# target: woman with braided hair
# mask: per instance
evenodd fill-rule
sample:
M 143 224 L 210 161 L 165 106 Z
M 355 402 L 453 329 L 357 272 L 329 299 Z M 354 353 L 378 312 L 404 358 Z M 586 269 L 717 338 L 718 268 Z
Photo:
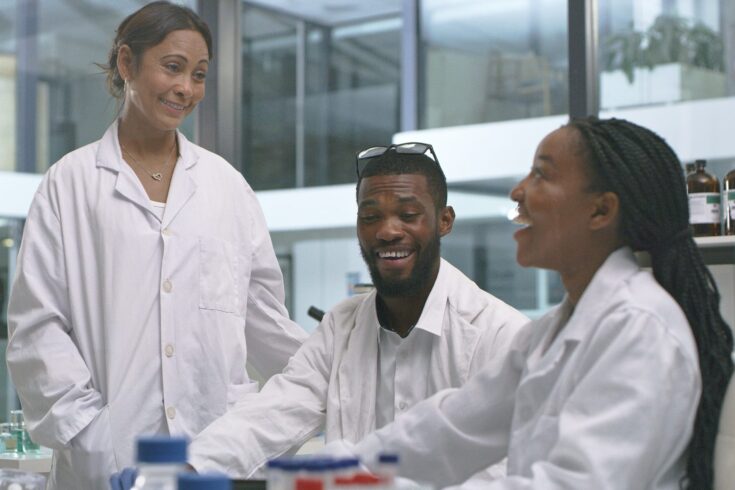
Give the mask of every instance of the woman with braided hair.
M 486 487 L 494 489 L 707 489 L 712 487 L 712 455 L 723 395 L 732 372 L 732 333 L 719 314 L 719 295 L 689 233 L 687 197 L 680 164 L 673 150 L 654 132 L 624 120 L 588 118 L 575 120 L 546 136 L 537 149 L 530 173 L 513 190 L 510 197 L 518 203 L 517 259 L 520 265 L 558 271 L 567 293 L 561 304 L 519 332 L 502 368 L 482 371 L 460 390 L 444 391 L 417 405 L 389 425 L 363 439 L 352 451 L 366 458 L 386 449 L 401 454 L 401 476 L 444 486 L 461 482 L 478 470 L 508 455 L 508 475 Z M 649 252 L 654 274 L 639 268 L 633 251 Z

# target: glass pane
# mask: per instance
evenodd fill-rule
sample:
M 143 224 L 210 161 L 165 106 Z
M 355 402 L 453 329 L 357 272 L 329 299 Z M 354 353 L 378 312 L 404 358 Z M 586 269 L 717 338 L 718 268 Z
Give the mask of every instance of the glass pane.
M 364 147 L 389 144 L 399 125 L 400 41 L 401 20 L 398 16 L 334 28 L 310 28 L 307 40 L 305 119 L 305 185 L 322 185 L 355 182 L 354 153 Z
M 422 128 L 429 128 L 545 116 L 566 113 L 568 108 L 567 2 L 563 0 L 497 0 L 480 2 L 473 0 L 421 0 L 420 51 L 420 75 L 422 90 L 420 105 L 420 124 Z
M 105 63 L 118 24 L 128 15 L 141 6 L 139 2 L 132 0 L 69 3 L 61 0 L 45 0 L 36 2 L 1 0 L 0 5 L 0 103 L 4 110 L 0 114 L 0 170 L 16 170 L 41 173 L 66 153 L 100 138 L 104 130 L 116 117 L 118 106 L 106 90 L 104 73 L 95 63 Z M 190 117 L 183 130 L 191 137 L 193 121 Z M 195 0 L 181 2 L 193 7 Z
M 13 219 L 0 219 L 0 418 L 4 419 L 10 410 L 16 407 L 15 395 L 10 385 L 5 359 L 8 334 L 7 325 L 7 306 L 12 278 L 14 274 L 16 258 L 21 236 L 21 221 Z
M 689 100 L 715 98 L 735 94 L 735 33 L 723 27 L 735 23 L 735 2 L 719 0 L 670 0 L 655 2 L 643 0 L 600 0 L 600 101 L 602 110 L 676 103 Z
M 537 276 L 537 269 L 523 269 L 515 261 L 516 245 L 512 236 L 517 227 L 509 222 L 498 221 L 491 223 L 466 223 L 456 222 L 452 232 L 442 239 L 442 256 L 476 282 L 478 286 L 516 308 L 522 310 L 535 310 L 549 306 L 540 304 L 536 286 Z
M 242 23 L 243 40 L 242 49 L 242 137 L 243 173 L 253 188 L 262 189 L 289 188 L 295 186 L 296 124 L 296 63 L 298 39 L 296 23 L 290 18 L 243 4 Z

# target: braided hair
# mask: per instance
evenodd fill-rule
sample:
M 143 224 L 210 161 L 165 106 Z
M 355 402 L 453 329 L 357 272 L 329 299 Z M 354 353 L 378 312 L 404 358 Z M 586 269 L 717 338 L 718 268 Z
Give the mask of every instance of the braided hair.
M 619 196 L 621 213 L 621 231 L 624 242 L 636 251 L 646 251 L 650 254 L 653 273 L 657 281 L 679 304 L 686 316 L 697 345 L 702 382 L 702 393 L 688 450 L 686 474 L 681 484 L 686 488 L 707 489 L 713 487 L 713 454 L 722 403 L 733 368 L 731 355 L 733 348 L 732 332 L 719 313 L 720 296 L 712 275 L 704 263 L 689 230 L 689 211 L 685 183 L 679 160 L 670 146 L 653 131 L 624 120 L 588 118 L 572 119 L 567 126 L 576 129 L 581 136 L 581 149 L 589 163 L 593 190 L 613 192 Z

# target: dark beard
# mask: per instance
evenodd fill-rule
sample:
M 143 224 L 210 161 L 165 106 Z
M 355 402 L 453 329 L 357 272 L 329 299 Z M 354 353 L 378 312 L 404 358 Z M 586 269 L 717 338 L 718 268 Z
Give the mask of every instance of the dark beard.
M 439 260 L 440 256 L 440 236 L 437 231 L 436 236 L 428 243 L 426 248 L 418 251 L 418 256 L 414 267 L 409 277 L 402 280 L 395 280 L 385 279 L 381 276 L 376 264 L 377 258 L 374 253 L 370 254 L 360 245 L 360 250 L 364 260 L 369 270 L 372 281 L 379 295 L 383 297 L 406 297 L 418 294 L 432 278 L 434 266 Z

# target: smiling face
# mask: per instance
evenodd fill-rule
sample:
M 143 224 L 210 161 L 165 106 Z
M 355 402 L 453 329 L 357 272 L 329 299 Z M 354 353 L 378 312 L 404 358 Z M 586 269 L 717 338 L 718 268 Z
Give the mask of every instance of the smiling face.
M 208 68 L 209 54 L 205 40 L 200 33 L 194 30 L 177 30 L 170 33 L 158 44 L 144 51 L 139 60 L 134 60 L 129 47 L 122 46 L 118 58 L 118 68 L 123 78 L 127 80 L 123 116 L 133 121 L 140 127 L 155 131 L 170 131 L 176 129 L 205 95 L 205 80 Z
M 514 238 L 517 242 L 517 262 L 524 267 L 530 266 L 555 270 L 563 273 L 582 265 L 592 248 L 597 247 L 600 240 L 609 238 L 600 236 L 600 230 L 609 226 L 609 222 L 604 221 L 609 193 L 603 194 L 590 191 L 590 181 L 578 133 L 573 128 L 562 128 L 549 134 L 538 146 L 530 173 L 511 192 L 511 198 L 518 203 L 519 216 L 517 221 L 525 226 L 514 233 Z
M 358 208 L 357 233 L 363 258 L 368 266 L 374 284 L 379 294 L 386 297 L 411 296 L 431 289 L 439 269 L 439 239 L 451 231 L 454 215 L 449 206 L 437 212 L 432 196 L 429 191 L 426 177 L 418 174 L 402 174 L 398 175 L 379 175 L 363 178 L 358 193 Z

